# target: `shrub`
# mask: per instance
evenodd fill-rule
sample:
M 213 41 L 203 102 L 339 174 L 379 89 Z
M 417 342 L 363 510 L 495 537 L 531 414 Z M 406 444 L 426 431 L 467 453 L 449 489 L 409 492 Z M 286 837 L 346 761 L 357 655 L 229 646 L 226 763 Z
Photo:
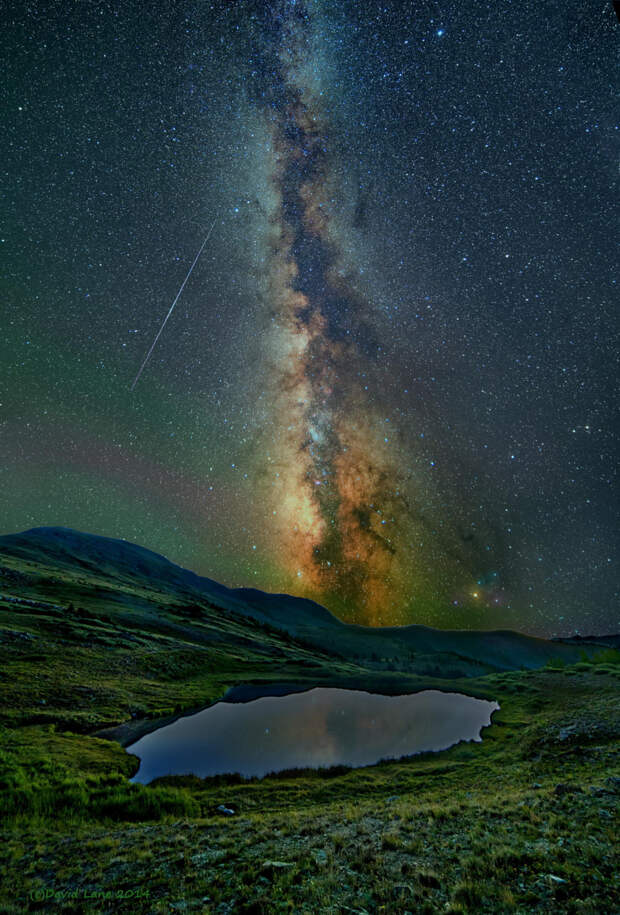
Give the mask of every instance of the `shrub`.
M 592 656 L 592 662 L 597 665 L 609 665 L 620 666 L 620 651 L 613 648 L 609 648 L 607 649 L 603 649 Z
M 459 884 L 456 888 L 454 892 L 453 898 L 456 903 L 460 903 L 470 908 L 478 909 L 483 901 L 477 884 L 471 881 L 466 881 Z
M 141 785 L 133 784 L 119 786 L 113 790 L 101 794 L 92 800 L 91 811 L 96 817 L 124 821 L 156 820 L 168 816 L 180 817 L 187 816 L 197 816 L 199 812 L 199 804 L 187 793 L 177 788 L 165 788 L 151 789 Z

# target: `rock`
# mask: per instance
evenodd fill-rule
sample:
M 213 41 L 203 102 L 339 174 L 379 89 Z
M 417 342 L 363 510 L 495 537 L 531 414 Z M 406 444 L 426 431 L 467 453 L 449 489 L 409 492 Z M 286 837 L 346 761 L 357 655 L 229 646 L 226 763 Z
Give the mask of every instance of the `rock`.
M 531 785 L 533 790 L 541 790 L 543 786 L 540 783 L 536 782 Z
M 294 866 L 293 862 L 287 862 L 275 860 L 266 860 L 261 865 L 262 869 L 267 870 L 273 870 L 289 868 Z
M 325 865 L 327 862 L 327 855 L 325 851 L 321 849 L 313 850 L 313 858 L 317 864 Z
M 217 808 L 217 812 L 225 816 L 235 816 L 236 812 L 234 808 L 228 807 L 223 804 L 219 804 Z
M 392 795 L 387 798 L 387 802 L 390 803 L 396 801 L 400 799 L 400 796 L 398 795 Z

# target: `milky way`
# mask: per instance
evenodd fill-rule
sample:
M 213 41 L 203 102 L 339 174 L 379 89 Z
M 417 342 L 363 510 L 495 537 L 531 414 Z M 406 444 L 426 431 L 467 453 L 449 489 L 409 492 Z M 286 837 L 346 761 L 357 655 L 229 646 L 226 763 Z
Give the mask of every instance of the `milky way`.
M 271 255 L 268 262 L 269 283 L 265 300 L 273 323 L 269 349 L 273 402 L 279 429 L 269 459 L 272 491 L 266 502 L 275 505 L 268 520 L 274 546 L 298 593 L 321 600 L 345 617 L 375 625 L 411 619 L 412 608 L 433 598 L 448 604 L 463 588 L 476 591 L 475 569 L 468 569 L 462 549 L 450 554 L 433 518 L 426 516 L 424 492 L 411 473 L 403 472 L 408 460 L 400 442 L 398 429 L 385 418 L 390 409 L 376 393 L 369 397 L 369 382 L 377 388 L 372 310 L 375 304 L 355 289 L 346 255 L 346 226 L 334 226 L 337 195 L 334 160 L 330 153 L 330 123 L 322 101 L 324 92 L 311 59 L 315 25 L 306 7 L 283 4 L 272 20 L 277 63 L 261 99 L 271 139 L 273 196 L 276 202 L 271 215 Z
M 371 625 L 416 623 L 467 628 L 503 626 L 547 635 L 617 629 L 617 430 L 616 277 L 612 234 L 618 141 L 614 78 L 618 26 L 611 9 L 595 4 L 435 3 L 241 0 L 208 4 L 34 5 L 13 10 L 3 30 L 6 192 L 0 386 L 2 533 L 55 524 L 136 541 L 222 583 L 311 596 L 345 619 Z M 134 391 L 129 389 L 213 220 L 214 230 Z

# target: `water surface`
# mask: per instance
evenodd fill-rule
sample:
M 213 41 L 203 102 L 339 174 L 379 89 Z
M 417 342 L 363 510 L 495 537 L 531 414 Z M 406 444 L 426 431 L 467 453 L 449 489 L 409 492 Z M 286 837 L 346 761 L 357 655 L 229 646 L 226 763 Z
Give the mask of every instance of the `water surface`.
M 157 777 L 170 774 L 194 774 L 201 777 L 234 772 L 249 777 L 294 768 L 345 765 L 356 767 L 373 764 L 384 758 L 396 758 L 417 753 L 444 749 L 462 740 L 480 740 L 480 730 L 490 724 L 492 712 L 500 707 L 497 703 L 460 694 L 429 690 L 407 695 L 387 696 L 356 690 L 319 687 L 287 695 L 265 696 L 243 703 L 222 701 L 197 713 L 177 720 L 143 737 L 127 749 L 140 758 L 140 769 L 132 781 L 147 783 Z

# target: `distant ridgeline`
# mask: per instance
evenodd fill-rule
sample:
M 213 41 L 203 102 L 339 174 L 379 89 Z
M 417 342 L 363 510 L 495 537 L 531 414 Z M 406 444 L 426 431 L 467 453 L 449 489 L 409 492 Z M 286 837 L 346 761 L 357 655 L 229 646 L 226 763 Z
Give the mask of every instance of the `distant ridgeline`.
M 257 640 L 257 632 L 273 630 L 324 655 L 385 667 L 443 677 L 470 676 L 494 671 L 536 668 L 552 663 L 571 664 L 620 644 L 620 636 L 545 640 L 507 630 L 493 631 L 439 630 L 418 625 L 372 628 L 343 623 L 323 607 L 307 599 L 249 589 L 231 589 L 178 566 L 158 554 L 128 542 L 55 527 L 44 527 L 0 537 L 0 601 L 13 605 L 50 611 L 70 609 L 83 615 L 116 617 L 127 622 L 168 618 L 168 626 L 199 619 L 215 632 L 231 619 L 250 625 L 247 636 Z

